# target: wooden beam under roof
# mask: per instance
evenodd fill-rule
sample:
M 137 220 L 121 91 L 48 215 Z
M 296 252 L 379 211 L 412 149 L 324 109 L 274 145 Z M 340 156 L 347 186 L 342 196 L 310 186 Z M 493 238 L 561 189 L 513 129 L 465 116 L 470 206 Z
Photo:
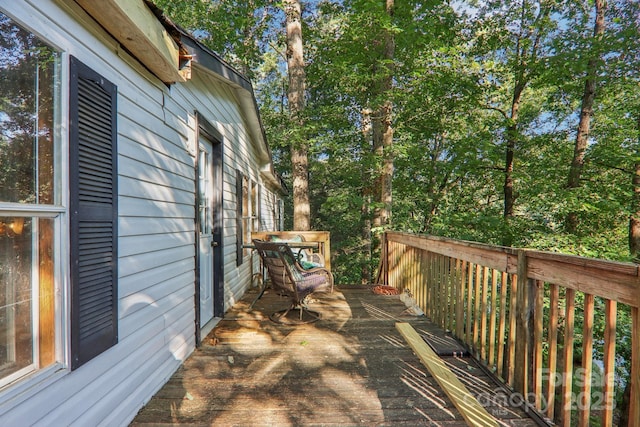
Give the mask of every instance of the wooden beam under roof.
M 74 0 L 99 23 L 133 55 L 154 74 L 165 83 L 184 82 L 188 77 L 188 70 L 180 70 L 180 48 L 161 22 L 147 6 L 143 0 Z

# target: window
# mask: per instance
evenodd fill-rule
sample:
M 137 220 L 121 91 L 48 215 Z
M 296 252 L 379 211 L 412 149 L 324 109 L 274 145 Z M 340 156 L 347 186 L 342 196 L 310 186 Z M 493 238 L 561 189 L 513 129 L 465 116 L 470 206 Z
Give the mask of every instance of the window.
M 277 202 L 277 220 L 276 225 L 278 230 L 284 230 L 284 201 L 278 197 Z
M 117 342 L 117 274 L 117 195 L 115 86 L 72 58 L 69 67 L 69 190 L 63 186 L 67 153 L 63 148 L 63 138 L 57 131 L 64 116 L 61 101 L 61 54 L 7 16 L 0 11 L 0 155 L 0 388 L 48 367 L 69 362 L 72 370 Z M 71 342 L 71 361 L 63 360 L 67 342 Z M 70 296 L 71 310 L 66 312 L 65 296 Z M 71 234 L 67 236 L 62 234 L 68 221 Z M 67 270 L 70 274 L 69 281 L 60 275 Z M 72 261 L 69 268 L 63 268 L 62 262 Z M 69 196 L 69 212 L 64 205 Z M 68 283 L 70 288 L 61 288 Z
M 275 230 L 283 230 L 283 220 L 282 216 L 283 208 L 283 201 L 274 193 L 269 193 L 269 203 L 271 207 L 271 214 L 272 228 Z
M 61 205 L 60 176 L 60 144 L 54 130 L 59 116 L 60 54 L 0 11 L 0 85 L 2 92 L 0 99 L 0 387 L 53 364 L 57 361 L 56 330 L 60 317 L 56 310 L 56 266 L 59 261 L 55 250 L 63 212 Z
M 242 220 L 243 240 L 243 244 L 249 244 L 251 241 L 251 222 L 252 224 L 250 213 L 251 208 L 250 187 L 249 189 L 250 184 L 248 178 L 245 176 L 243 176 L 242 183 Z M 244 255 L 247 255 L 247 250 L 245 247 Z
M 260 230 L 260 187 L 255 182 L 248 179 L 239 169 L 236 173 L 236 195 L 238 203 L 236 215 L 237 236 L 237 265 L 241 265 L 245 256 L 249 255 L 250 249 L 244 246 L 251 244 L 251 233 Z
M 260 211 L 261 205 L 261 186 L 253 182 L 252 183 L 252 194 L 251 198 L 252 202 L 251 219 L 252 217 L 252 231 L 258 231 L 262 230 L 262 226 L 261 221 L 262 220 Z

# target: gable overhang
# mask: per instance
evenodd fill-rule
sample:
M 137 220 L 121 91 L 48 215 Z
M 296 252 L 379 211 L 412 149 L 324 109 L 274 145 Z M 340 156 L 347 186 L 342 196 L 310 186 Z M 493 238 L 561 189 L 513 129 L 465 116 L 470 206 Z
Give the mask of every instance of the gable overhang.
M 145 0 L 74 0 L 80 6 L 142 64 L 162 81 L 168 84 L 187 81 L 190 72 L 188 57 L 164 24 L 156 15 L 152 4 Z
M 199 42 L 190 34 L 175 24 L 150 0 L 62 0 L 76 3 L 81 7 L 142 64 L 165 84 L 185 82 L 191 78 L 192 66 L 202 67 L 233 89 L 246 123 L 251 140 L 256 150 L 261 175 L 267 182 L 281 192 L 286 193 L 286 189 L 281 178 L 273 169 L 271 152 L 268 146 L 265 131 L 261 121 L 257 103 L 251 82 L 226 62 L 217 54 Z
M 286 194 L 286 189 L 280 176 L 273 170 L 272 155 L 267 143 L 266 133 L 260 117 L 259 110 L 252 84 L 248 79 L 223 60 L 220 56 L 205 46 L 184 30 L 176 26 L 176 30 L 180 33 L 180 43 L 186 50 L 191 59 L 194 68 L 203 67 L 232 88 L 237 99 L 247 125 L 248 131 L 257 153 L 261 176 L 271 185 L 281 192 Z

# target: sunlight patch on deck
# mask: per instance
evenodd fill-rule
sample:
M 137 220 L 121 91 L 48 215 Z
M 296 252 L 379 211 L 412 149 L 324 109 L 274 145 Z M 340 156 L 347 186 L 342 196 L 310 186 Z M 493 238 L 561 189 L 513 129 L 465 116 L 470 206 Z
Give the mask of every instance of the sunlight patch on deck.
M 360 301 L 362 305 L 370 316 L 375 319 L 384 320 L 392 320 L 400 322 L 402 320 L 398 318 L 391 313 L 378 307 L 363 300 Z

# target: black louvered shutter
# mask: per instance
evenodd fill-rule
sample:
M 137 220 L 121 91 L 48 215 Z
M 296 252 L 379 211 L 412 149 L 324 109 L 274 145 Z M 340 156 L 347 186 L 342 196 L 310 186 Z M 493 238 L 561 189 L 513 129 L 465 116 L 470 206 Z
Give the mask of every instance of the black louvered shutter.
M 243 264 L 243 241 L 244 237 L 243 222 L 243 181 L 244 177 L 241 171 L 236 170 L 236 241 L 236 258 L 238 267 Z
M 116 107 L 117 87 L 80 62 L 72 56 L 70 64 L 70 219 L 71 332 L 72 369 L 77 368 L 117 343 L 117 182 L 117 152 Z

